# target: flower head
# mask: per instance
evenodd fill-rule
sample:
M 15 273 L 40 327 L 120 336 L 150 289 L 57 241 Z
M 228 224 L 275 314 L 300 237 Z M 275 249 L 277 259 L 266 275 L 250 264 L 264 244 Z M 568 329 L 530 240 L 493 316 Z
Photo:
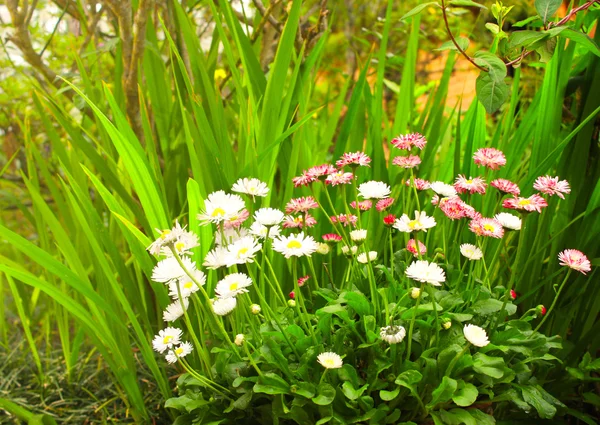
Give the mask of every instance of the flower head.
M 290 215 L 286 216 L 282 226 L 285 228 L 296 228 L 313 227 L 317 222 L 315 218 L 310 215 L 311 214 L 306 213 L 305 215 L 299 215 L 295 217 Z
M 240 294 L 248 292 L 247 288 L 252 285 L 252 279 L 243 273 L 234 273 L 226 276 L 218 282 L 215 289 L 215 293 L 217 294 L 218 298 L 228 298 L 235 297 Z
M 409 169 L 413 168 L 421 164 L 421 159 L 419 156 L 413 155 L 409 155 L 407 156 L 398 156 L 393 159 L 392 163 L 402 168 Z
M 234 192 L 247 194 L 253 197 L 267 197 L 269 190 L 267 184 L 255 178 L 241 178 L 233 185 L 232 190 Z
M 520 217 L 514 215 L 509 213 L 497 213 L 494 217 L 505 229 L 514 230 L 520 230 L 522 225 L 522 221 Z
M 159 332 L 154 338 L 152 342 L 154 350 L 160 353 L 162 353 L 168 349 L 180 343 L 180 339 L 183 333 L 181 329 L 171 327 L 167 327 Z
M 424 255 L 427 251 L 426 247 L 423 243 L 419 241 L 415 241 L 415 239 L 410 239 L 407 244 L 407 245 L 406 249 L 410 252 L 416 257 L 420 255 Z
M 342 241 L 342 237 L 339 235 L 334 233 L 330 233 L 328 234 L 324 234 L 322 237 L 323 241 L 329 244 L 334 244 L 339 242 Z
M 331 250 L 329 245 L 326 243 L 317 242 L 317 250 L 316 252 L 322 255 L 326 255 L 330 253 Z
M 414 183 L 412 186 L 413 186 L 418 190 L 425 190 L 430 188 L 431 186 L 430 182 L 426 180 L 418 178 L 413 178 Z M 411 180 L 407 180 L 404 184 L 409 187 L 411 186 Z
M 504 230 L 500 222 L 495 219 L 481 217 L 483 218 L 477 218 L 470 221 L 469 226 L 470 230 L 474 233 L 479 236 L 483 236 L 497 238 L 502 238 L 504 234 Z
M 155 266 L 152 273 L 151 279 L 156 282 L 167 283 L 172 280 L 181 278 L 187 274 L 185 270 L 180 265 L 176 257 L 169 257 L 158 262 Z M 196 265 L 189 257 L 180 257 L 181 261 L 187 271 L 193 273 L 196 269 Z
M 454 183 L 454 187 L 457 192 L 461 194 L 467 192 L 471 194 L 477 193 L 481 194 L 485 194 L 487 185 L 484 179 L 480 177 L 474 177 L 476 178 L 469 177 L 468 179 L 463 175 L 459 175 Z
M 305 286 L 303 285 L 310 279 L 310 275 L 306 275 L 306 276 L 298 278 L 297 282 L 299 287 Z
M 171 364 L 176 363 L 178 358 L 185 357 L 193 351 L 193 346 L 188 342 L 184 342 L 177 347 L 168 351 L 168 353 L 165 357 L 166 361 Z
M 238 346 L 242 346 L 245 340 L 245 338 L 244 334 L 237 334 L 234 340 L 234 343 Z
M 457 196 L 448 198 L 442 198 L 438 201 L 438 205 L 440 209 L 446 216 L 452 220 L 459 219 L 469 216 L 467 214 L 471 212 L 472 207 L 468 205 Z
M 260 208 L 254 213 L 254 217 L 255 221 L 262 225 L 267 227 L 274 226 L 279 224 L 283 221 L 284 217 L 284 213 L 278 209 L 270 208 Z
M 155 229 L 161 234 L 147 249 L 151 254 L 156 255 L 161 254 L 167 256 L 173 256 L 171 249 L 172 247 L 179 255 L 183 255 L 187 253 L 198 245 L 198 237 L 195 233 L 187 231 L 177 221 L 172 229 L 161 230 Z
M 489 184 L 493 187 L 504 193 L 512 194 L 516 196 L 520 195 L 520 189 L 517 184 L 514 183 L 509 180 L 505 179 L 495 179 Z
M 227 220 L 223 221 L 223 225 L 224 229 L 239 229 L 242 224 L 248 219 L 249 215 L 249 211 L 246 209 L 242 209 L 238 214 L 234 214 Z
M 345 227 L 352 225 L 355 225 L 357 221 L 357 216 L 352 214 L 339 214 L 338 216 L 334 216 L 330 217 L 330 218 L 333 223 L 341 223 Z
M 319 208 L 319 205 L 316 201 L 311 195 L 307 197 L 302 197 L 290 200 L 287 204 L 285 210 L 286 214 L 299 213 L 303 213 L 315 208 Z
M 220 316 L 224 316 L 232 312 L 235 308 L 237 304 L 237 297 L 230 297 L 228 298 L 219 298 L 212 300 L 212 309 L 215 314 Z
M 334 186 L 342 184 L 347 184 L 351 183 L 354 177 L 353 173 L 340 171 L 336 171 L 335 173 L 329 174 L 325 180 L 325 183 Z
M 301 175 L 293 178 L 292 177 L 292 181 L 294 185 L 294 187 L 307 186 L 311 183 L 317 180 L 317 179 L 308 175 L 306 171 Z
M 540 304 L 541 305 L 536 306 L 536 312 L 541 315 L 543 316 L 546 315 L 547 311 L 546 307 L 545 306 Z
M 367 263 L 375 261 L 378 255 L 376 251 L 370 251 L 367 253 L 360 253 L 357 257 L 357 261 L 362 264 L 367 264 Z
M 276 225 L 277 226 L 268 227 L 256 221 L 250 226 L 249 233 L 260 239 L 266 238 L 268 233 L 269 238 L 272 239 L 280 235 L 280 227 Z
M 473 157 L 475 164 L 480 166 L 484 166 L 493 170 L 497 170 L 498 169 L 506 164 L 506 158 L 502 151 L 494 148 L 481 148 L 475 152 Z
M 392 227 L 396 221 L 397 217 L 393 214 L 387 214 L 383 219 L 384 224 L 388 227 Z
M 341 368 L 343 364 L 343 360 L 338 354 L 331 352 L 325 352 L 318 355 L 317 359 L 320 364 L 327 369 L 334 369 Z
M 317 250 L 317 244 L 312 236 L 305 236 L 303 232 L 302 232 L 297 235 L 281 236 L 273 241 L 273 249 L 282 254 L 287 258 L 294 256 L 300 257 L 301 256 L 309 256 Z
M 390 186 L 385 183 L 378 181 L 370 181 L 360 184 L 358 188 L 359 195 L 365 199 L 381 199 L 389 197 L 391 191 Z
M 192 272 L 195 282 L 187 275 L 183 276 L 177 280 L 173 280 L 169 282 L 169 295 L 174 299 L 179 299 L 180 294 L 182 298 L 186 298 L 200 289 L 196 282 L 202 286 L 206 283 L 206 275 L 200 270 L 196 270 Z
M 260 314 L 262 309 L 260 305 L 256 304 L 251 304 L 250 306 L 250 310 L 253 315 L 257 315 Z
M 418 260 L 414 262 L 406 269 L 405 274 L 410 278 L 423 283 L 429 283 L 434 286 L 440 286 L 446 279 L 444 270 L 435 263 L 430 263 L 425 260 Z
M 560 266 L 565 266 L 582 273 L 585 275 L 586 273 L 591 271 L 591 264 L 589 260 L 585 254 L 578 250 L 572 249 L 563 250 L 558 256 Z
M 350 233 L 350 237 L 351 241 L 358 245 L 365 241 L 367 236 L 367 230 L 363 229 L 355 229 L 357 230 L 352 230 Z
M 517 292 L 513 289 L 510 290 L 510 295 L 511 299 L 515 300 L 518 296 Z
M 421 289 L 418 287 L 413 287 L 411 290 L 410 294 L 411 298 L 416 299 L 420 297 L 421 293 Z
M 358 201 L 358 209 L 361 211 L 367 211 L 371 209 L 372 205 L 372 201 L 370 200 L 366 200 L 362 201 Z M 350 204 L 351 208 L 356 209 L 357 205 L 356 201 L 352 201 Z
M 167 306 L 163 313 L 163 320 L 167 322 L 172 322 L 182 317 L 189 306 L 189 298 L 183 298 L 183 300 L 177 300 Z
M 262 246 L 253 236 L 246 236 L 227 246 L 227 252 L 225 258 L 226 266 L 230 267 L 236 264 L 254 263 L 254 258 L 259 251 L 261 250 Z
M 396 344 L 402 342 L 406 335 L 406 331 L 404 327 L 395 325 L 392 325 L 380 328 L 380 335 L 381 339 L 385 341 L 389 344 Z
M 548 205 L 544 198 L 537 194 L 535 194 L 527 198 L 519 197 L 508 198 L 504 200 L 502 206 L 505 208 L 514 209 L 527 212 L 531 212 L 536 211 L 540 214 L 542 209 Z
M 460 247 L 460 251 L 463 256 L 470 260 L 479 260 L 483 257 L 483 253 L 481 249 L 474 245 L 470 244 L 461 244 Z
M 446 197 L 454 197 L 458 194 L 454 186 L 450 185 L 440 181 L 436 181 L 430 184 L 430 189 L 431 189 L 436 193 L 441 196 Z
M 400 218 L 395 221 L 394 227 L 401 232 L 409 233 L 422 230 L 426 232 L 426 230 L 433 227 L 437 224 L 434 218 L 429 216 L 423 211 L 415 211 L 415 218 L 413 219 L 409 218 L 405 213 Z
M 340 159 L 336 162 L 336 166 L 340 168 L 347 166 L 353 167 L 362 166 L 369 166 L 371 160 L 369 156 L 362 152 L 356 152 L 354 153 L 344 153 Z
M 343 254 L 347 257 L 351 258 L 352 257 L 357 254 L 358 250 L 358 248 L 357 246 L 353 246 L 349 247 L 345 245 L 341 248 Z
M 468 342 L 478 347 L 484 347 L 489 344 L 488 336 L 486 332 L 483 328 L 470 324 L 466 324 L 463 330 L 464 335 Z
M 203 264 L 204 267 L 214 270 L 225 266 L 227 263 L 227 249 L 222 246 L 216 246 L 213 250 L 209 251 L 205 257 Z
M 202 224 L 213 223 L 217 224 L 230 219 L 239 215 L 242 210 L 245 209 L 245 204 L 243 200 L 239 195 L 227 194 L 223 191 L 210 193 L 205 201 L 205 207 L 202 213 L 198 215 L 198 218 Z
M 306 175 L 316 180 L 319 179 L 325 179 L 328 175 L 333 174 L 337 172 L 336 168 L 330 164 L 322 164 L 322 165 L 311 167 L 306 173 Z
M 395 147 L 400 149 L 409 150 L 413 147 L 416 147 L 422 150 L 425 146 L 427 142 L 425 137 L 419 133 L 410 133 L 412 134 L 401 135 L 391 140 L 391 144 Z
M 377 200 L 376 207 L 377 211 L 381 212 L 385 210 L 391 206 L 394 202 L 394 198 L 386 198 L 378 201 Z
M 572 191 L 567 180 L 559 181 L 559 177 L 542 176 L 537 178 L 533 186 L 533 188 L 543 193 L 551 196 L 556 195 L 562 199 L 564 199 L 564 194 L 568 194 Z

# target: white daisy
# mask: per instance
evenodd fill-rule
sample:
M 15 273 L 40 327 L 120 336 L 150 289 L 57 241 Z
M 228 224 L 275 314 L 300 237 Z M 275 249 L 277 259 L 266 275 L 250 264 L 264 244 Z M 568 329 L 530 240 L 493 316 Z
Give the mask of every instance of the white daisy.
M 214 233 L 215 243 L 218 246 L 226 246 L 235 242 L 240 239 L 249 235 L 248 229 L 241 227 L 230 227 L 218 231 Z
M 430 263 L 425 260 L 418 260 L 414 262 L 406 269 L 405 274 L 410 278 L 420 282 L 429 283 L 434 286 L 441 286 L 441 283 L 445 282 L 445 273 L 441 267 L 434 263 Z
M 178 255 L 182 256 L 190 253 L 188 252 L 199 245 L 198 237 L 195 233 L 184 231 L 173 243 L 168 245 L 161 248 L 161 254 L 165 256 L 172 256 L 173 254 L 171 246 L 174 248 Z
M 358 229 L 356 230 L 352 230 L 350 233 L 350 237 L 352 241 L 358 245 L 365 241 L 367 236 L 367 230 L 362 229 Z
M 243 193 L 250 195 L 254 198 L 255 196 L 262 197 L 266 197 L 269 191 L 267 184 L 255 178 L 241 178 L 232 186 L 232 192 Z
M 383 182 L 377 181 L 370 181 L 361 184 L 358 188 L 359 195 L 365 199 L 381 199 L 389 197 L 391 193 L 390 186 Z
M 404 327 L 400 326 L 393 325 L 380 328 L 380 335 L 381 339 L 391 344 L 396 344 L 402 342 L 406 335 L 406 331 Z
M 262 244 L 258 243 L 252 236 L 246 236 L 227 246 L 227 253 L 225 259 L 227 268 L 235 264 L 239 264 L 252 263 L 257 252 L 261 251 Z
M 461 244 L 460 247 L 460 251 L 462 255 L 470 260 L 479 260 L 483 257 L 483 253 L 481 249 L 474 245 L 470 244 Z
M 483 328 L 470 324 L 466 324 L 463 330 L 464 335 L 468 342 L 478 347 L 484 347 L 489 344 L 488 336 L 486 332 Z
M 246 288 L 252 285 L 252 281 L 246 274 L 242 273 L 234 273 L 226 276 L 221 280 L 217 284 L 215 291 L 219 298 L 227 298 L 234 297 L 242 293 L 248 292 Z
M 257 222 L 261 225 L 271 227 L 280 224 L 284 219 L 284 214 L 282 211 L 272 208 L 261 208 L 255 212 L 254 217 Z
M 430 184 L 430 188 L 436 193 L 444 197 L 452 197 L 457 196 L 457 193 L 453 185 L 447 184 L 443 182 L 439 181 L 435 181 Z
M 186 298 L 200 289 L 198 286 L 189 276 L 186 275 L 176 280 L 169 281 L 169 295 L 174 299 L 179 299 L 179 292 L 181 295 L 181 297 Z M 199 284 L 203 286 L 206 282 L 206 275 L 200 270 L 196 270 L 192 273 L 194 278 Z
M 185 228 L 180 226 L 180 225 L 176 220 L 175 226 L 171 229 L 167 229 L 163 230 L 159 229 L 155 229 L 160 235 L 147 249 L 151 254 L 155 255 L 159 255 L 163 248 L 174 243 L 179 237 L 185 233 Z
M 356 246 L 349 247 L 345 245 L 341 248 L 343 254 L 348 257 L 356 255 L 358 251 L 358 247 Z
M 160 353 L 162 353 L 167 350 L 180 343 L 180 339 L 183 333 L 181 329 L 171 327 L 167 327 L 159 332 L 154 338 L 152 342 L 154 350 Z
M 193 350 L 191 343 L 187 342 L 182 343 L 176 348 L 172 350 L 169 350 L 168 354 L 165 357 L 166 361 L 171 364 L 177 362 L 177 359 L 184 357 L 192 352 Z
M 376 259 L 378 255 L 376 251 L 369 251 L 367 257 L 367 253 L 361 253 L 357 256 L 357 260 L 359 263 L 366 264 L 370 262 L 372 262 Z
M 273 250 L 282 254 L 287 258 L 294 256 L 309 256 L 317 250 L 317 244 L 312 236 L 305 236 L 303 232 L 296 235 L 291 235 L 287 237 L 281 236 L 273 241 Z
M 220 223 L 239 215 L 241 211 L 245 208 L 245 204 L 242 198 L 237 195 L 227 194 L 223 191 L 219 191 L 209 194 L 207 200 L 205 200 L 205 207 L 202 213 L 198 215 L 198 218 L 202 224 L 215 223 Z
M 493 217 L 505 228 L 511 230 L 520 230 L 522 223 L 521 218 L 512 214 L 508 213 L 498 213 Z
M 280 235 L 280 227 L 276 225 L 271 227 L 265 226 L 256 221 L 250 226 L 249 233 L 260 239 L 265 239 L 268 233 L 270 239 L 274 239 L 276 237 Z
M 318 355 L 317 359 L 320 364 L 327 369 L 334 369 L 341 368 L 343 364 L 342 358 L 338 354 L 331 352 L 325 352 Z
M 205 257 L 203 264 L 203 266 L 207 268 L 212 270 L 217 269 L 226 265 L 227 255 L 227 248 L 220 246 L 216 246 L 213 250 L 209 251 Z
M 237 298 L 232 297 L 230 298 L 218 298 L 212 301 L 212 306 L 213 312 L 217 315 L 222 316 L 226 315 L 233 311 L 237 304 Z
M 180 265 L 175 257 L 170 257 L 158 262 L 154 268 L 151 279 L 156 282 L 166 283 L 174 279 L 180 278 L 186 275 L 186 273 Z M 189 257 L 181 257 L 181 260 L 187 270 L 192 274 L 196 269 L 196 265 Z
M 163 313 L 163 320 L 167 322 L 172 322 L 178 319 L 184 315 L 184 306 L 186 311 L 189 306 L 189 299 L 184 297 L 183 302 L 183 307 L 181 301 L 177 300 L 167 306 Z
M 407 214 L 403 214 L 400 218 L 395 221 L 393 227 L 402 232 L 410 233 L 411 232 L 423 230 L 424 231 L 435 226 L 436 222 L 434 218 L 429 216 L 423 211 L 415 211 L 415 218 L 411 219 Z

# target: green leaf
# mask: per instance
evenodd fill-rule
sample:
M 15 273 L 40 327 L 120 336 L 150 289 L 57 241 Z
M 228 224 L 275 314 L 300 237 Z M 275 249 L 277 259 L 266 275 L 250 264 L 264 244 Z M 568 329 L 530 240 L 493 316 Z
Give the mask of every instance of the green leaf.
M 435 5 L 439 7 L 440 7 L 438 3 L 436 2 L 426 2 L 428 3 L 423 3 L 410 10 L 410 11 L 400 18 L 401 22 L 413 16 L 418 14 L 422 11 L 429 6 Z
M 471 416 L 467 410 L 461 409 L 452 409 L 448 411 L 442 410 L 439 412 L 441 419 L 444 424 L 451 425 L 459 425 L 463 424 L 468 425 L 478 425 L 478 422 Z
M 545 419 L 550 419 L 554 417 L 557 411 L 556 407 L 549 403 L 538 389 L 532 386 L 518 386 L 521 390 L 523 396 L 523 400 L 535 408 L 540 418 Z
M 364 295 L 357 292 L 346 292 L 342 295 L 341 299 L 346 301 L 347 304 L 360 316 L 367 315 L 371 313 L 371 304 Z
M 518 31 L 512 32 L 509 38 L 509 49 L 522 48 L 520 47 L 526 48 L 539 41 L 549 36 L 546 32 L 525 30 L 523 31 Z
M 291 393 L 300 395 L 306 398 L 313 398 L 316 393 L 316 388 L 314 384 L 306 382 L 299 382 L 299 383 L 292 385 L 290 388 Z
M 342 391 L 347 398 L 351 400 L 356 400 L 360 397 L 361 397 L 364 392 L 368 387 L 368 384 L 366 384 L 361 387 L 357 389 L 355 389 L 355 388 L 350 381 L 345 381 L 342 386 Z
M 478 99 L 485 108 L 488 113 L 492 113 L 496 111 L 504 104 L 508 97 L 509 91 L 507 84 L 503 81 L 498 82 L 493 80 L 487 72 L 481 72 L 476 81 L 476 91 Z
M 562 0 L 535 0 L 535 7 L 538 13 L 541 17 L 545 24 L 557 11 L 562 4 Z
M 178 410 L 184 412 L 190 413 L 196 409 L 210 404 L 210 402 L 203 399 L 200 392 L 186 391 L 186 393 L 179 397 L 173 397 L 165 401 L 165 408 L 173 408 Z
M 447 376 L 444 376 L 440 384 L 432 393 L 432 400 L 426 405 L 430 408 L 434 408 L 433 407 L 440 403 L 444 403 L 450 400 L 457 389 L 458 385 L 457 381 Z
M 458 384 L 458 388 L 452 397 L 452 399 L 458 406 L 465 407 L 472 405 L 476 400 L 478 395 L 478 391 L 476 387 L 471 383 L 467 383 L 461 380 Z
M 500 357 L 494 357 L 488 356 L 482 353 L 476 353 L 473 357 L 473 370 L 478 373 L 486 375 L 496 379 L 500 379 L 504 374 L 504 370 L 505 366 L 504 359 Z
M 492 314 L 498 312 L 502 308 L 503 302 L 497 299 L 489 298 L 491 299 L 481 300 L 477 302 L 471 307 L 473 311 L 477 314 L 484 316 Z M 511 303 L 507 303 L 505 309 L 510 316 L 516 312 L 516 306 Z
M 335 388 L 329 384 L 325 383 L 321 383 L 317 388 L 318 395 L 311 400 L 318 405 L 324 406 L 328 405 L 332 403 L 335 397 L 336 393 Z
M 385 401 L 390 401 L 397 397 L 400 391 L 400 388 L 398 388 L 392 391 L 382 390 L 381 390 L 379 394 L 380 394 L 380 398 Z
M 454 43 L 450 40 L 443 43 L 439 48 L 435 49 L 436 51 L 440 51 L 449 50 L 458 51 L 458 49 Z M 470 42 L 468 38 L 464 37 L 457 37 L 456 40 L 457 43 L 463 51 L 466 51 L 469 46 Z
M 409 371 L 402 372 L 396 379 L 395 383 L 404 387 L 409 388 L 413 388 L 415 384 L 419 383 L 423 377 L 421 373 L 415 370 L 407 370 Z
M 253 391 L 257 393 L 276 394 L 290 394 L 290 386 L 283 378 L 276 374 L 271 372 L 267 372 L 258 378 L 258 382 L 253 386 Z
M 499 82 L 503 81 L 507 74 L 507 70 L 506 65 L 499 57 L 492 53 L 487 51 L 477 51 L 474 56 L 474 62 L 478 65 L 483 67 L 487 69 L 489 75 L 493 81 Z
M 597 56 L 600 56 L 600 49 L 595 41 L 586 34 L 582 32 L 576 31 L 566 27 L 557 27 L 545 32 L 551 34 L 558 33 L 560 37 L 567 38 L 581 45 L 590 51 Z
M 487 7 L 479 3 L 477 3 L 471 0 L 451 0 L 449 3 L 450 5 L 460 7 L 475 7 L 488 10 L 487 9 Z

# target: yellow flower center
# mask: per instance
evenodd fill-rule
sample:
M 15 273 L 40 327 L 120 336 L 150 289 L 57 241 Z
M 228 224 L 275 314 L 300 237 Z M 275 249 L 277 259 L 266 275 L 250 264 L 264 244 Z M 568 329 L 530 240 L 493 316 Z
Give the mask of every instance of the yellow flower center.
M 289 242 L 288 241 L 287 248 L 294 249 L 299 249 L 303 246 L 302 245 L 299 241 L 295 240 L 293 240 Z
M 335 365 L 335 363 L 333 359 L 327 359 L 323 362 L 327 365 L 326 366 L 330 367 L 334 367 Z
M 184 288 L 187 289 L 188 289 L 192 288 L 193 284 L 192 282 L 187 282 L 184 284 Z
M 252 186 L 249 188 L 249 192 L 251 192 L 251 193 L 256 191 L 258 189 L 254 186 Z
M 223 216 L 225 215 L 225 211 L 221 208 L 217 208 L 213 211 L 212 216 L 212 217 Z
M 294 220 L 295 223 L 300 223 L 302 222 L 302 218 L 300 217 L 295 217 Z
M 245 248 L 241 248 L 238 252 L 237 256 L 238 258 L 243 255 L 247 252 L 248 252 L 248 248 L 244 247 Z
M 473 182 L 473 180 L 471 179 L 469 179 L 467 180 L 466 181 L 467 184 L 472 184 Z
M 523 206 L 530 205 L 531 203 L 532 202 L 528 199 L 523 199 L 518 202 L 518 205 Z
M 409 221 L 408 225 L 410 229 L 414 229 L 418 226 L 421 226 L 421 222 L 418 220 L 412 220 L 410 221 Z
M 163 344 L 167 344 L 174 338 L 171 336 L 165 336 L 163 339 Z
M 183 349 L 182 347 L 178 347 L 175 351 L 175 352 L 177 355 L 181 355 L 183 353 Z
M 175 248 L 178 252 L 183 250 L 185 247 L 185 243 L 181 242 L 177 242 L 175 245 Z
M 229 289 L 230 291 L 234 291 L 238 289 L 238 284 L 239 283 L 235 282 L 231 284 L 230 283 Z
M 495 231 L 495 227 L 493 225 L 489 224 L 486 224 L 483 226 L 484 230 L 491 232 Z
M 163 230 L 160 236 L 161 240 L 162 238 L 163 240 L 167 238 L 167 237 L 171 232 L 171 230 Z

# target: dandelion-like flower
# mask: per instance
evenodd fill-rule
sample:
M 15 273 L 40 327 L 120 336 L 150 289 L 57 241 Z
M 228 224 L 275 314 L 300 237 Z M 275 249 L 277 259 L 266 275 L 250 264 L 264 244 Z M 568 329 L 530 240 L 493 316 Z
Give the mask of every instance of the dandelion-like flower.
M 589 260 L 585 254 L 578 250 L 572 249 L 567 249 L 558 254 L 559 264 L 580 272 L 585 275 L 586 273 L 591 271 L 591 264 Z
M 472 244 L 461 244 L 460 247 L 460 251 L 463 256 L 470 260 L 479 260 L 483 257 L 483 253 L 481 249 L 476 246 Z
M 358 209 L 361 211 L 367 211 L 371 209 L 372 205 L 372 201 L 370 200 L 366 200 L 362 201 L 358 201 Z M 351 208 L 356 209 L 357 205 L 356 201 L 352 201 L 350 204 Z
M 180 278 L 186 275 L 186 271 L 181 266 L 175 257 L 169 257 L 158 262 L 155 266 L 152 273 L 151 279 L 156 282 L 167 283 L 172 280 Z M 192 274 L 196 269 L 196 265 L 192 260 L 187 257 L 181 257 L 181 261 L 187 270 Z
M 407 156 L 398 156 L 393 159 L 392 163 L 402 168 L 409 169 L 413 168 L 421 164 L 421 159 L 419 156 L 413 155 L 409 155 Z
M 412 133 L 410 134 L 402 135 L 395 137 L 397 138 L 392 139 L 391 144 L 395 147 L 400 149 L 409 150 L 413 147 L 418 147 L 421 151 L 425 146 L 427 142 L 425 137 L 419 133 Z
M 183 301 L 177 300 L 167 306 L 163 313 L 163 320 L 166 322 L 172 322 L 177 320 L 182 317 L 189 306 L 189 299 L 184 297 Z
M 278 209 L 270 208 L 259 208 L 254 214 L 255 223 L 256 222 L 264 226 L 271 227 L 280 224 L 284 219 L 284 213 Z
M 504 200 L 502 206 L 506 208 L 529 212 L 538 211 L 536 212 L 541 213 L 542 208 L 547 207 L 547 202 L 544 198 L 537 194 L 535 194 L 527 198 L 519 197 L 508 198 Z
M 367 253 L 360 253 L 357 257 L 357 261 L 362 264 L 367 264 L 367 263 L 375 261 L 377 257 L 378 253 L 375 251 L 370 251 Z
M 250 226 L 249 233 L 260 239 L 266 238 L 268 233 L 269 238 L 272 239 L 280 235 L 280 230 L 279 226 L 275 226 L 269 227 L 263 225 L 258 222 L 255 222 Z
M 383 182 L 377 181 L 370 181 L 360 184 L 358 188 L 359 195 L 365 199 L 381 199 L 389 197 L 391 191 L 390 186 Z
M 470 220 L 469 226 L 470 230 L 474 233 L 479 236 L 491 237 L 496 238 L 502 238 L 504 234 L 504 230 L 500 222 L 494 219 L 490 218 L 482 218 L 484 217 Z
M 338 214 L 340 215 L 330 217 L 331 220 L 334 224 L 339 222 L 339 223 L 343 224 L 344 227 L 349 227 L 347 226 L 355 225 L 357 221 L 357 216 L 352 214 Z
M 494 217 L 505 229 L 514 230 L 520 230 L 522 225 L 522 221 L 520 217 L 514 215 L 509 213 L 497 213 Z
M 334 233 L 330 233 L 328 234 L 324 234 L 322 237 L 323 241 L 329 244 L 334 244 L 339 242 L 342 241 L 342 237 L 339 235 Z
M 478 347 L 486 347 L 489 343 L 488 337 L 486 331 L 482 328 L 478 326 L 470 324 L 466 324 L 463 330 L 464 335 L 468 342 Z
M 423 243 L 419 241 L 415 241 L 415 239 L 410 239 L 407 244 L 407 245 L 406 249 L 410 252 L 416 257 L 420 255 L 424 255 L 427 251 L 426 247 Z
M 389 344 L 396 344 L 402 342 L 406 335 L 406 331 L 404 327 L 395 325 L 391 325 L 384 327 L 380 328 L 380 335 L 381 339 Z
M 170 364 L 177 363 L 178 358 L 182 358 L 190 354 L 193 350 L 193 346 L 188 342 L 183 342 L 178 347 L 172 350 L 169 350 L 168 354 L 165 356 L 165 360 Z
M 413 186 L 418 190 L 425 190 L 431 188 L 431 184 L 429 181 L 422 179 L 418 178 L 413 178 L 414 184 Z M 406 186 L 411 187 L 411 180 L 407 180 L 405 183 Z
M 215 292 L 219 298 L 228 298 L 235 297 L 240 294 L 248 292 L 248 287 L 252 285 L 252 279 L 243 273 L 234 273 L 226 276 L 218 282 L 216 287 Z
M 179 299 L 179 294 L 184 298 L 190 297 L 189 296 L 199 290 L 198 285 L 188 276 L 186 275 L 176 280 L 169 281 L 169 295 L 174 299 Z M 206 275 L 200 270 L 196 270 L 192 273 L 195 279 L 202 287 L 206 282 Z
M 467 192 L 471 194 L 477 193 L 481 194 L 485 194 L 487 185 L 484 179 L 480 177 L 469 177 L 468 179 L 463 175 L 459 175 L 454 183 L 454 187 L 457 192 L 461 194 Z
M 558 177 L 542 176 L 537 178 L 533 186 L 533 188 L 540 192 L 551 196 L 556 195 L 562 199 L 564 199 L 564 194 L 568 194 L 572 191 L 567 180 L 560 181 Z
M 428 283 L 434 286 L 440 286 L 446 280 L 445 273 L 441 267 L 434 263 L 430 263 L 425 260 L 418 260 L 414 262 L 406 269 L 405 274 L 412 279 L 424 283 Z
M 437 194 L 443 197 L 448 197 L 448 198 L 457 196 L 457 192 L 453 185 L 447 184 L 440 181 L 436 181 L 430 184 L 430 189 L 434 191 Z
M 332 186 L 336 186 L 342 184 L 347 184 L 351 183 L 354 177 L 353 173 L 340 171 L 331 174 L 326 177 L 325 183 Z
M 292 199 L 287 203 L 285 210 L 286 214 L 299 213 L 303 213 L 309 211 L 310 209 L 314 209 L 319 207 L 319 205 L 316 201 L 311 195 L 307 197 L 303 197 Z
M 317 359 L 320 364 L 327 369 L 334 369 L 341 368 L 343 364 L 342 358 L 338 354 L 331 352 L 325 352 L 318 355 Z
M 261 250 L 262 246 L 253 236 L 247 236 L 242 238 L 227 246 L 227 253 L 225 259 L 227 268 L 236 264 L 254 263 L 254 258 L 259 251 Z
M 205 207 L 202 213 L 198 215 L 198 218 L 202 224 L 214 223 L 217 224 L 227 220 L 229 220 L 236 216 L 239 216 L 240 212 L 245 209 L 245 204 L 243 200 L 239 195 L 227 194 L 223 191 L 210 193 L 205 201 Z
M 393 227 L 402 232 L 408 233 L 416 231 L 428 231 L 426 230 L 433 227 L 437 224 L 433 217 L 427 216 L 426 212 L 422 211 L 415 211 L 415 218 L 413 219 L 409 218 L 408 215 L 404 214 L 395 222 Z
M 302 231 L 299 235 L 281 236 L 273 241 L 273 250 L 282 254 L 287 258 L 294 256 L 300 257 L 301 256 L 309 256 L 317 250 L 317 244 L 312 236 L 305 236 Z
M 494 148 L 483 148 L 476 151 L 473 157 L 475 164 L 480 166 L 484 166 L 493 170 L 497 170 L 506 164 L 506 158 L 502 151 Z
M 346 166 L 354 167 L 361 166 L 369 166 L 371 159 L 369 156 L 362 152 L 356 152 L 354 153 L 344 153 L 340 159 L 336 162 L 336 166 L 339 168 Z
M 224 316 L 232 312 L 235 308 L 237 304 L 237 298 L 233 297 L 227 298 L 218 298 L 212 301 L 212 309 L 215 314 L 220 316 Z
M 247 194 L 253 197 L 267 197 L 269 190 L 267 184 L 256 178 L 241 178 L 233 185 L 232 190 L 234 192 Z
M 509 180 L 505 179 L 495 179 L 489 184 L 493 187 L 504 193 L 512 194 L 516 196 L 520 195 L 520 189 L 518 185 Z
M 227 249 L 222 246 L 216 246 L 213 250 L 209 251 L 205 257 L 203 264 L 204 267 L 214 270 L 223 267 L 227 264 Z
M 250 311 L 253 315 L 257 315 L 261 313 L 262 309 L 260 305 L 256 304 L 251 304 L 250 307 Z
M 381 212 L 385 210 L 391 206 L 394 202 L 395 198 L 387 198 L 377 201 L 376 206 L 376 210 L 380 212 Z
M 159 332 L 154 338 L 152 342 L 154 350 L 160 353 L 162 353 L 168 349 L 172 348 L 175 345 L 179 344 L 183 333 L 181 329 L 171 327 L 167 327 Z

